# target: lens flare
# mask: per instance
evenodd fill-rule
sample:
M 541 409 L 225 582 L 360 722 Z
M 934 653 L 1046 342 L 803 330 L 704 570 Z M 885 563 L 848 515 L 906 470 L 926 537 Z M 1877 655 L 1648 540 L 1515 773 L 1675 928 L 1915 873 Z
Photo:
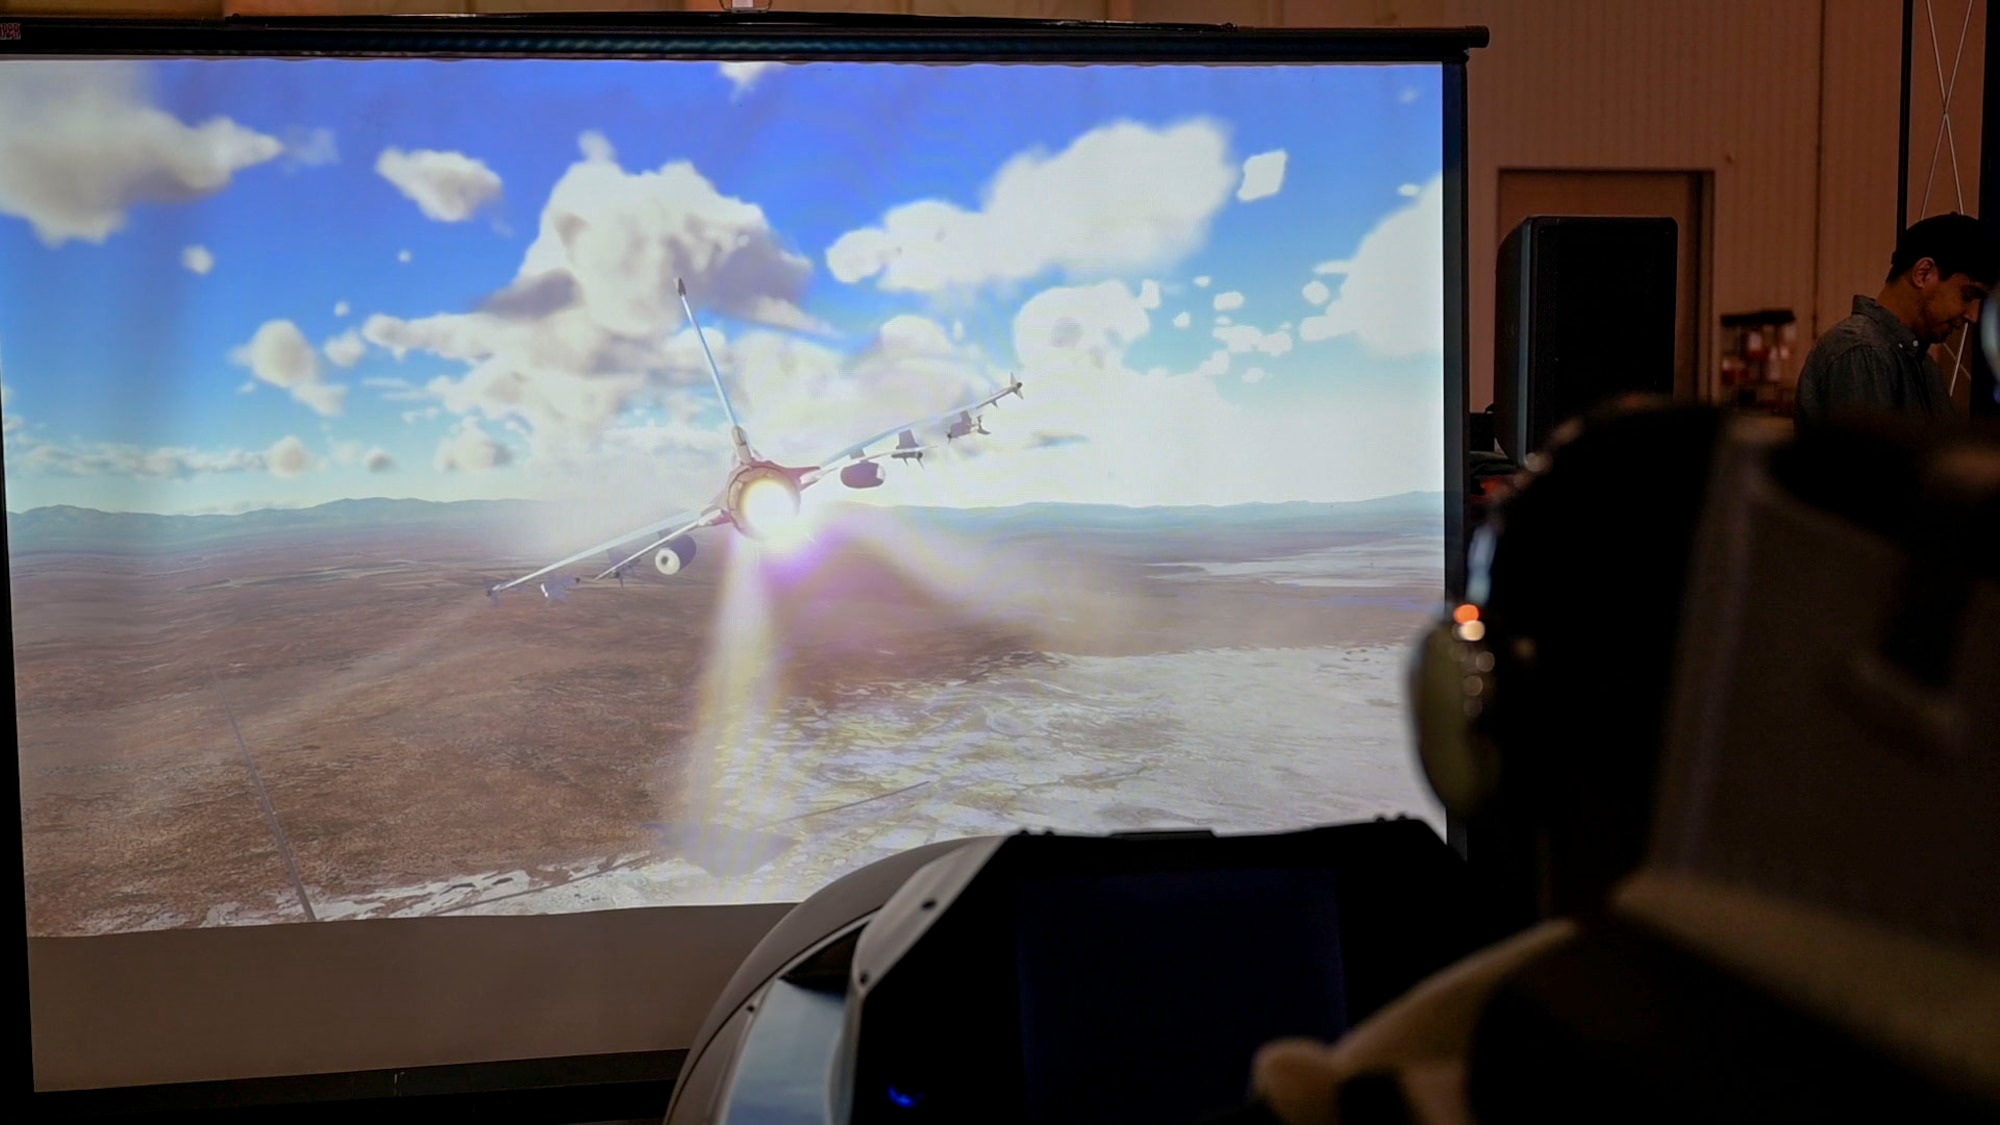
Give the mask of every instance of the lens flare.
M 728 542 L 713 631 L 701 674 L 695 730 L 685 746 L 677 797 L 663 813 L 669 823 L 740 829 L 772 817 L 766 803 L 781 795 L 769 792 L 769 768 L 764 759 L 786 692 L 783 653 L 772 622 L 770 599 L 759 574 L 755 551 L 741 541 Z M 711 863 L 732 858 L 725 855 L 703 855 L 696 858 Z M 723 848 L 732 834 L 721 832 L 713 843 Z
M 807 537 L 808 529 L 800 514 L 798 494 L 783 482 L 772 478 L 761 478 L 750 482 L 745 486 L 739 505 L 740 516 L 753 536 L 767 546 L 782 551 L 795 547 Z

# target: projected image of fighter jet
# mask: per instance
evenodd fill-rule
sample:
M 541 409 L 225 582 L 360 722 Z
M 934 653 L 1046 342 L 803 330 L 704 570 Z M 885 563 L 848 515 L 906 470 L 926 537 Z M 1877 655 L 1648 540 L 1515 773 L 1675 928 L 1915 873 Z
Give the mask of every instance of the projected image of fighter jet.
M 717 366 L 691 306 L 684 281 L 677 281 L 677 293 L 698 340 L 730 428 L 734 462 L 724 485 L 713 501 L 700 511 L 679 514 L 633 530 L 516 579 L 490 586 L 487 593 L 496 600 L 504 592 L 535 583 L 548 599 L 560 600 L 585 577 L 557 574 L 593 557 L 610 564 L 587 580 L 617 579 L 622 587 L 626 571 L 650 555 L 654 568 L 664 575 L 675 575 L 691 565 L 695 557 L 694 531 L 727 524 L 751 539 L 761 539 L 776 528 L 790 523 L 798 516 L 800 495 L 807 488 L 835 473 L 848 488 L 867 489 L 884 484 L 883 460 L 920 461 L 930 447 L 918 439 L 917 430 L 947 423 L 947 442 L 973 434 L 986 434 L 980 413 L 1010 395 L 1023 398 L 1019 378 L 990 396 L 932 417 L 894 427 L 861 442 L 815 466 L 787 466 L 763 458 L 753 449 L 735 413 Z M 643 540 L 645 545 L 631 551 L 632 544 Z

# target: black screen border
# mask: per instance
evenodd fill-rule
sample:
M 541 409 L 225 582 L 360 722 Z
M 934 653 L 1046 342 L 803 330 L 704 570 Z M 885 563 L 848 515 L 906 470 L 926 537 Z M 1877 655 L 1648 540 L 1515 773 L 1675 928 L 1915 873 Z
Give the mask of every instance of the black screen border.
M 218 21 L 27 18 L 0 24 L 14 31 L 0 43 L 0 58 L 25 56 L 314 57 L 527 57 L 803 61 L 837 59 L 868 62 L 1170 64 L 1465 64 L 1469 51 L 1487 45 L 1486 28 L 1257 29 L 1218 25 L 789 13 L 667 13 L 309 18 L 228 18 Z
M 1444 311 L 1444 519 L 1447 594 L 1464 591 L 1466 405 L 1469 399 L 1468 189 L 1468 53 L 1489 43 L 1485 27 L 1435 28 L 1247 29 L 1229 25 L 1116 23 L 978 18 L 723 12 L 190 20 L 30 17 L 0 21 L 0 66 L 9 58 L 440 57 L 588 58 L 971 63 L 1258 65 L 1437 64 L 1443 69 Z M 23 839 L 12 835 L 5 911 L 19 979 L 15 1087 L 35 1119 L 236 1110 L 240 1119 L 283 1113 L 296 1120 L 301 1102 L 381 1109 L 402 1100 L 397 1082 L 377 1074 L 312 1075 L 54 1092 L 35 1091 Z M 657 1085 L 685 1052 L 667 1050 L 636 1074 L 623 1056 L 569 1056 L 562 1070 L 581 1082 L 558 1083 L 565 1097 L 491 1102 L 494 1093 L 550 1088 L 542 1067 L 504 1060 L 437 1069 L 439 1081 L 422 1083 L 426 1117 L 457 1107 L 497 1120 L 555 1121 L 636 1080 Z M 5 719 L 15 762 L 4 783 L 13 807 L 20 809 L 18 725 L 11 705 Z M 0 622 L 12 631 L 11 601 L 0 605 Z M 11 681 L 14 661 L 10 643 L 3 657 Z

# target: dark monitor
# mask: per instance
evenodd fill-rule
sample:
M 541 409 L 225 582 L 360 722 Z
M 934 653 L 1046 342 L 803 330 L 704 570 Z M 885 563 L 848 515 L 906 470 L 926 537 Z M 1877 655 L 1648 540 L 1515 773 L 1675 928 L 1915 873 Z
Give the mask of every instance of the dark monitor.
M 1190 1106 L 1224 1107 L 1241 1098 L 1255 1050 L 1277 1037 L 1305 1036 L 1331 1042 L 1347 1028 L 1347 1011 L 1335 873 L 1326 867 L 1288 869 L 1168 872 L 1042 879 L 1023 886 L 1017 924 L 1026 1100 L 1030 1120 L 1057 1125 L 1170 1122 L 1184 1118 Z

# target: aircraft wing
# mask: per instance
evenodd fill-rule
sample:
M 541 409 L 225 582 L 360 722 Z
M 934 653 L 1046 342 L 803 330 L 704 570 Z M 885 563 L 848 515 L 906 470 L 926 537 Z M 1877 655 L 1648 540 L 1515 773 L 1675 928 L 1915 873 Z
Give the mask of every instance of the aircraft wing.
M 864 441 L 848 446 L 845 451 L 804 474 L 798 482 L 802 489 L 846 467 L 899 454 L 908 455 L 928 452 L 938 447 L 938 443 L 901 444 L 870 452 L 870 448 L 886 440 L 924 428 L 952 422 L 960 417 L 996 405 L 1008 395 L 1021 396 L 1021 382 L 1016 378 L 1008 386 L 976 402 L 954 408 L 933 416 L 895 426 Z
M 799 479 L 799 488 L 803 490 L 822 479 L 850 466 L 897 456 L 920 456 L 940 448 L 942 443 L 937 442 L 886 446 L 875 452 L 864 452 L 867 444 L 851 448 L 846 453 L 802 474 Z
M 721 515 L 719 509 L 711 507 L 698 513 L 681 513 L 634 530 L 615 538 L 578 552 L 571 556 L 516 579 L 490 587 L 487 594 L 494 595 L 533 582 L 561 569 L 572 566 L 592 556 L 603 557 L 638 538 L 659 536 L 659 540 L 599 574 L 597 578 L 607 577 L 658 545 L 700 527 L 712 525 Z
M 685 523 L 666 531 L 640 549 L 614 563 L 595 577 L 599 579 L 611 576 L 651 552 L 686 533 L 720 523 L 725 517 L 724 511 L 719 507 L 712 506 Z M 659 525 L 654 525 L 656 533 Z

